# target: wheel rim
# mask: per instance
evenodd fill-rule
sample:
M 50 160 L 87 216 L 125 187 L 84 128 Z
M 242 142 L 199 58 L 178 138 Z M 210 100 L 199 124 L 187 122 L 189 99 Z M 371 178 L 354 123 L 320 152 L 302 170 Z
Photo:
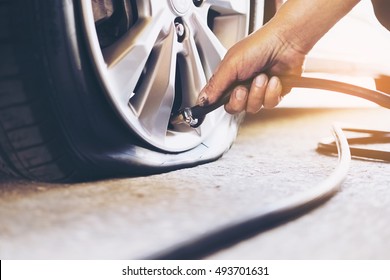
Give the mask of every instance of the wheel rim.
M 199 93 L 224 56 L 228 47 L 248 34 L 250 7 L 250 1 L 236 0 L 151 0 L 147 1 L 137 0 L 91 0 L 81 2 L 83 20 L 87 42 L 98 77 L 114 108 L 127 125 L 138 135 L 148 143 L 160 149 L 171 152 L 179 152 L 196 147 L 211 133 L 216 125 L 228 125 L 232 117 L 221 108 L 208 115 L 203 124 L 197 129 L 188 128 L 185 124 L 172 126 L 169 123 L 170 113 L 184 107 L 195 105 Z

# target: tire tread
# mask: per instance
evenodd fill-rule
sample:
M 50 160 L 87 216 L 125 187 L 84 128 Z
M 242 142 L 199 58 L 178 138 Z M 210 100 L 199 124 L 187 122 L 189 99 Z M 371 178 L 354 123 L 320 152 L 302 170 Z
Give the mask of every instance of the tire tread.
M 12 28 L 11 24 L 12 20 L 13 2 L 0 0 L 0 120 L 0 170 L 7 174 L 20 176 L 30 179 L 48 181 L 61 181 L 72 178 L 77 174 L 73 158 L 63 138 L 62 132 L 59 127 L 50 103 L 45 96 L 45 86 L 43 81 L 35 78 L 44 75 L 39 73 L 31 73 L 35 63 L 43 63 L 40 58 L 27 56 L 19 57 L 16 50 L 21 48 L 25 42 L 19 37 L 14 37 L 11 33 Z

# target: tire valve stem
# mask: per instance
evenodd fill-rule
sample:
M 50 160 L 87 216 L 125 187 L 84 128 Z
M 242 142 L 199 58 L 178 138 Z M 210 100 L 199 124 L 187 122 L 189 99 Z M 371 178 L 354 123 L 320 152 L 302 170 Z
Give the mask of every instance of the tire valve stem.
M 188 107 L 181 109 L 175 113 L 172 113 L 170 119 L 170 125 L 184 124 L 183 123 L 193 128 L 199 127 L 203 122 L 207 114 L 217 109 L 228 102 L 232 93 L 234 88 L 238 85 L 243 86 L 249 89 L 251 80 L 247 80 L 243 81 L 234 84 L 228 88 L 220 98 L 215 102 L 211 104 L 207 102 L 201 102 L 201 104 L 196 105 L 192 107 Z
M 186 108 L 179 110 L 176 114 L 172 114 L 170 119 L 170 123 L 173 125 L 181 124 L 183 123 L 193 128 L 200 126 L 199 120 L 198 118 L 194 118 L 192 114 L 192 110 L 190 107 L 186 107 Z
M 207 114 L 215 110 L 228 102 L 229 98 L 230 98 L 231 92 L 224 95 L 216 102 L 209 105 L 204 105 L 202 104 L 191 107 L 186 107 L 182 109 L 175 113 L 172 113 L 170 119 L 170 124 L 174 125 L 176 124 L 180 124 L 184 123 L 193 128 L 199 127 L 203 122 Z

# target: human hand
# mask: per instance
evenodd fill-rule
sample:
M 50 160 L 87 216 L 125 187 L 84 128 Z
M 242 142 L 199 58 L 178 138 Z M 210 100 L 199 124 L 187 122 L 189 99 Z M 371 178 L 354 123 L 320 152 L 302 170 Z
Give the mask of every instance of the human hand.
M 249 113 L 256 113 L 262 108 L 273 108 L 279 103 L 283 95 L 291 90 L 283 87 L 278 75 L 302 75 L 305 53 L 299 50 L 299 48 L 278 34 L 276 30 L 271 27 L 266 26 L 239 42 L 230 49 L 218 67 L 213 76 L 201 92 L 198 99 L 198 104 L 202 105 L 214 103 L 232 84 L 250 79 L 254 79 L 249 89 L 243 86 L 239 86 L 235 87 L 229 101 L 225 106 L 226 111 L 232 114 L 241 112 L 245 110 Z
M 243 86 L 239 86 L 234 89 L 229 101 L 224 108 L 230 113 L 237 113 L 245 110 L 250 113 L 255 113 L 263 107 L 268 108 L 275 107 L 280 101 L 284 93 L 288 93 L 290 89 L 283 86 L 278 76 L 283 75 L 301 75 L 303 71 L 303 65 L 306 55 L 321 37 L 339 20 L 349 12 L 361 0 L 318 0 L 314 1 L 308 0 L 289 0 L 284 3 L 272 19 L 263 27 L 235 45 L 229 50 L 210 80 L 200 93 L 198 100 L 199 105 L 211 104 L 218 100 L 229 87 L 238 82 L 253 79 L 249 90 Z

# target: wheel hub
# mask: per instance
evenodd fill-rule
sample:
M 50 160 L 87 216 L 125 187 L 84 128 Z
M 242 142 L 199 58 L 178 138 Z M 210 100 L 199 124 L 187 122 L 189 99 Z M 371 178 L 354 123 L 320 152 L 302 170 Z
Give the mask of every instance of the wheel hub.
M 190 9 L 192 2 L 192 0 L 170 0 L 170 4 L 174 12 L 178 15 L 185 15 Z

